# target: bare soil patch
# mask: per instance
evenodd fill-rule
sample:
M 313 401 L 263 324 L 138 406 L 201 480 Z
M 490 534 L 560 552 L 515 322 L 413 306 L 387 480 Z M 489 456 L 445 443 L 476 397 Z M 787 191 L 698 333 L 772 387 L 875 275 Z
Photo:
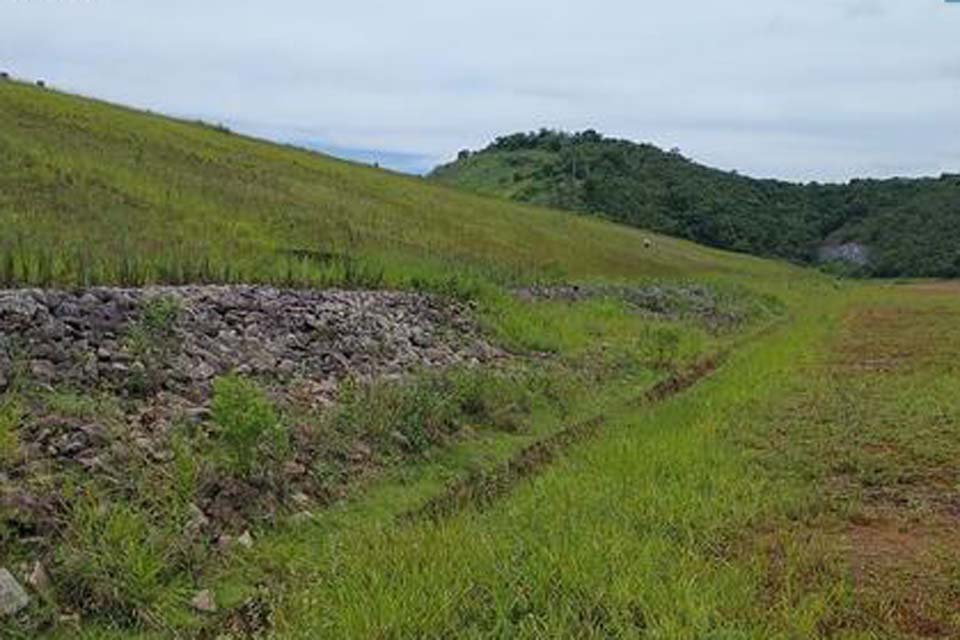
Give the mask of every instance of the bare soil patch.
M 798 447 L 811 462 L 822 467 L 822 509 L 833 514 L 797 537 L 816 537 L 826 542 L 823 550 L 807 549 L 809 554 L 836 553 L 845 561 L 857 608 L 838 627 L 893 632 L 899 637 L 960 638 L 960 506 L 960 403 L 955 402 L 954 371 L 960 355 L 960 306 L 943 301 L 942 295 L 960 293 L 960 285 L 954 282 L 910 286 L 908 295 L 888 302 L 859 304 L 850 310 L 820 374 L 827 383 L 806 394 L 794 409 L 800 417 L 783 438 L 789 447 Z

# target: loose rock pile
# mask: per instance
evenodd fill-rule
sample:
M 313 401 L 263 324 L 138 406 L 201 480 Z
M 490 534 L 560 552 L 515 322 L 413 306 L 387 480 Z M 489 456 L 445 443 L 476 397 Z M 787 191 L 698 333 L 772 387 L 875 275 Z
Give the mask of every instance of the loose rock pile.
M 80 291 L 0 290 L 0 413 L 0 419 L 15 420 L 14 452 L 0 463 L 0 534 L 30 543 L 31 552 L 48 559 L 53 557 L 51 544 L 69 508 L 61 488 L 66 477 L 98 478 L 117 491 L 138 492 L 128 481 L 131 469 L 162 468 L 174 459 L 172 434 L 182 425 L 205 436 L 217 432 L 208 407 L 215 377 L 232 372 L 256 378 L 272 400 L 306 422 L 291 422 L 289 459 L 260 478 L 234 478 L 212 464 L 200 465 L 192 517 L 184 531 L 184 541 L 212 538 L 223 544 L 225 531 L 242 531 L 250 519 L 272 518 L 283 505 L 302 510 L 335 497 L 344 483 L 320 478 L 311 465 L 318 461 L 341 464 L 345 479 L 373 464 L 370 449 L 346 433 L 330 460 L 314 459 L 314 447 L 335 445 L 318 441 L 310 420 L 336 399 L 339 384 L 349 377 L 364 382 L 411 373 L 416 369 L 487 363 L 505 355 L 483 339 L 467 305 L 429 295 L 407 292 L 288 290 L 257 286 L 193 286 L 134 289 L 99 288 Z M 0 570 L 0 618 L 26 607 L 24 592 L 9 573 Z M 194 605 L 209 610 L 214 602 L 205 598 Z M 250 534 L 234 540 L 246 547 Z
M 726 299 L 710 287 L 698 284 L 681 285 L 654 284 L 645 286 L 609 285 L 558 285 L 529 287 L 514 291 L 517 297 L 528 302 L 546 301 L 576 303 L 603 298 L 619 300 L 639 312 L 660 317 L 674 319 L 687 317 L 695 319 L 714 331 L 737 325 L 745 319 L 748 311 L 730 299 Z
M 202 402 L 213 378 L 230 371 L 280 380 L 304 379 L 330 382 L 350 375 L 361 379 L 401 374 L 419 366 L 447 366 L 462 362 L 478 362 L 497 357 L 497 351 L 481 340 L 465 306 L 417 293 L 291 290 L 252 286 L 194 286 L 135 289 L 98 288 L 79 292 L 28 290 L 0 291 L 0 392 L 19 375 L 43 384 L 81 389 L 100 388 L 124 390 L 147 376 L 155 389 L 173 392 Z M 160 302 L 176 310 L 166 327 L 143 327 L 145 309 Z M 164 334 L 146 347 L 134 338 L 150 331 Z
M 482 339 L 465 305 L 418 293 L 347 291 L 286 290 L 254 286 L 194 286 L 135 289 L 100 288 L 77 292 L 34 290 L 0 290 L 0 394 L 11 385 L 70 392 L 83 397 L 127 397 L 114 409 L 123 413 L 108 419 L 101 408 L 84 417 L 33 406 L 17 430 L 21 460 L 11 468 L 0 471 L 0 505 L 31 513 L 41 522 L 54 510 L 34 494 L 27 503 L 4 489 L 9 477 L 30 478 L 49 466 L 77 466 L 91 472 L 117 470 L 133 456 L 163 464 L 172 457 L 167 434 L 172 424 L 185 420 L 197 424 L 208 421 L 212 383 L 217 376 L 232 372 L 259 378 L 278 403 L 322 409 L 334 402 L 339 384 L 348 376 L 362 382 L 403 375 L 421 367 L 439 368 L 492 361 L 503 354 Z

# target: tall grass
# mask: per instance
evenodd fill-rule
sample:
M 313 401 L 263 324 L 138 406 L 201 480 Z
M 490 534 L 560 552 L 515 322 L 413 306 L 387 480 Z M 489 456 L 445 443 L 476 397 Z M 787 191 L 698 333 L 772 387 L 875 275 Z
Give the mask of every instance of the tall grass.
M 769 262 L 729 254 L 666 238 L 657 238 L 656 250 L 644 250 L 645 233 L 593 219 L 487 199 L 288 147 L 272 145 L 190 123 L 176 121 L 14 83 L 0 83 L 0 226 L 0 286 L 260 281 L 308 285 L 376 286 L 382 282 L 415 283 L 412 272 L 425 270 L 420 262 L 474 265 L 511 271 L 524 277 L 590 277 L 680 276 L 722 272 L 764 275 L 789 274 L 791 269 Z
M 476 302 L 489 336 L 533 361 L 525 375 L 469 371 L 348 390 L 319 433 L 368 440 L 388 455 L 411 452 L 425 469 L 439 444 L 452 444 L 465 433 L 481 432 L 473 446 L 501 458 L 603 399 L 638 396 L 659 376 L 721 346 L 725 340 L 688 321 L 650 320 L 609 299 L 574 305 L 518 302 L 507 289 L 520 283 L 584 280 L 635 282 L 642 278 L 705 278 L 732 289 L 731 280 L 795 300 L 810 298 L 809 279 L 791 267 L 660 237 L 645 249 L 645 233 L 592 219 L 477 197 L 287 147 L 12 83 L 0 85 L 0 287 L 122 285 L 258 282 L 291 287 L 413 288 Z M 307 637 L 547 637 L 658 633 L 664 637 L 713 631 L 718 609 L 750 629 L 751 568 L 713 566 L 714 542 L 771 506 L 772 496 L 743 472 L 737 452 L 723 445 L 717 433 L 743 417 L 751 399 L 773 393 L 788 360 L 813 341 L 810 322 L 743 356 L 734 366 L 744 374 L 651 413 L 621 415 L 610 438 L 584 448 L 483 516 L 473 511 L 443 523 L 392 526 L 387 508 L 345 531 L 321 525 L 290 540 L 265 534 L 236 572 L 269 577 L 278 634 Z M 177 627 L 192 631 L 197 620 L 182 613 L 197 576 L 213 580 L 219 568 L 198 562 L 194 545 L 182 539 L 190 504 L 208 451 L 177 440 L 172 463 L 137 480 L 137 491 L 75 489 L 57 556 L 59 590 L 68 606 L 122 630 Z M 215 446 L 226 449 L 235 473 L 246 475 L 264 461 L 278 418 L 257 389 L 230 377 L 214 389 Z M 162 334 L 174 317 L 163 310 L 147 315 L 140 335 L 145 351 L 162 348 Z M 431 468 L 433 483 L 482 463 L 462 453 L 448 467 Z M 406 468 L 390 497 L 405 495 L 407 479 L 420 472 Z M 343 511 L 364 513 L 362 501 Z
M 798 507 L 804 498 L 792 484 L 770 484 L 751 466 L 748 456 L 727 435 L 762 417 L 764 404 L 775 399 L 802 370 L 794 366 L 813 353 L 833 326 L 836 306 L 824 298 L 823 313 L 810 312 L 797 324 L 737 353 L 716 379 L 651 411 L 626 411 L 609 424 L 603 438 L 585 445 L 494 506 L 437 523 L 432 521 L 388 528 L 376 524 L 309 536 L 309 557 L 287 547 L 288 587 L 275 604 L 279 637 L 599 637 L 815 637 L 822 612 L 842 593 L 842 580 L 825 573 L 823 588 L 800 600 L 784 601 L 769 609 L 764 591 L 765 567 L 760 563 L 726 561 L 745 531 Z M 324 539 L 322 556 L 315 553 L 317 539 Z

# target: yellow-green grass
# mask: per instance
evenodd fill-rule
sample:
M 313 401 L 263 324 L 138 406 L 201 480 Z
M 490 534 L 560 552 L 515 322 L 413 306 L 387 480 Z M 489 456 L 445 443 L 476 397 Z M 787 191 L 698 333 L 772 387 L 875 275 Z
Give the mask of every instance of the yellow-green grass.
M 783 265 L 714 250 L 594 219 L 465 194 L 423 181 L 301 150 L 243 137 L 204 124 L 183 122 L 18 83 L 0 82 L 0 279 L 9 284 L 137 283 L 148 281 L 230 280 L 305 281 L 310 283 L 412 285 L 470 267 L 505 278 L 530 279 L 546 276 L 576 278 L 675 277 L 727 273 L 754 277 L 785 276 L 797 271 Z M 643 248 L 646 236 L 654 239 L 652 248 Z M 349 257 L 350 263 L 323 254 Z
M 269 538 L 219 585 L 225 601 L 235 596 L 236 585 L 270 576 L 271 588 L 260 594 L 277 638 L 388 638 L 818 638 L 952 637 L 957 628 L 955 519 L 958 408 L 954 358 L 926 346 L 920 336 L 935 337 L 948 350 L 957 346 L 950 321 L 960 310 L 957 300 L 933 301 L 910 291 L 872 289 L 829 294 L 817 290 L 818 304 L 799 311 L 795 321 L 738 350 L 715 378 L 661 405 L 640 410 L 605 407 L 610 413 L 603 437 L 583 445 L 497 503 L 437 521 L 389 521 L 382 502 L 374 519 L 362 504 Z M 852 335 L 847 324 L 859 313 L 892 309 L 898 314 L 942 315 L 934 329 L 915 318 Z M 894 349 L 880 348 L 881 370 L 870 353 L 865 372 L 836 357 L 838 347 L 872 341 Z M 899 550 L 886 535 L 892 532 L 918 542 Z M 898 369 L 888 369 L 893 354 Z
M 329 531 L 347 537 L 369 530 L 394 526 L 402 513 L 415 510 L 442 491 L 445 483 L 493 467 L 523 448 L 566 427 L 596 415 L 619 411 L 624 402 L 639 398 L 672 368 L 684 369 L 698 360 L 735 347 L 746 335 L 742 332 L 711 334 L 692 321 L 666 321 L 646 318 L 608 300 L 570 305 L 548 303 L 508 311 L 508 316 L 524 327 L 519 335 L 505 335 L 511 341 L 553 351 L 555 355 L 528 368 L 536 382 L 525 392 L 532 401 L 532 414 L 519 414 L 515 428 L 503 429 L 485 421 L 463 425 L 462 433 L 446 450 L 434 448 L 398 467 L 386 470 L 374 483 L 354 486 L 349 499 L 329 509 L 313 510 L 311 526 L 296 518 L 278 531 L 267 526 L 254 528 L 257 543 L 254 554 L 213 553 L 187 571 L 171 571 L 161 560 L 177 548 L 178 519 L 159 509 L 153 496 L 170 493 L 178 483 L 156 481 L 170 470 L 146 474 L 136 482 L 138 498 L 118 500 L 86 478 L 81 485 L 93 500 L 76 504 L 60 554 L 71 561 L 50 565 L 62 607 L 83 606 L 75 600 L 92 584 L 113 594 L 97 610 L 85 610 L 83 631 L 91 637 L 128 637 L 136 632 L 163 638 L 179 632 L 188 637 L 202 629 L 220 629 L 233 615 L 199 616 L 190 610 L 189 600 L 198 589 L 212 588 L 222 609 L 241 608 L 251 598 L 259 598 L 259 584 L 276 594 L 287 588 L 287 564 L 310 563 L 318 546 L 327 545 Z M 383 423 L 383 431 L 404 428 L 372 403 L 350 410 L 347 433 Z M 70 637 L 77 632 L 72 625 L 48 625 L 58 609 L 36 609 L 34 618 L 16 629 L 25 637 L 38 630 L 52 631 L 56 637 Z M 90 525 L 105 521 L 91 518 L 91 513 L 109 514 L 113 528 L 102 530 Z M 752 333 L 778 317 L 762 316 L 745 327 Z M 195 466 L 207 464 L 199 448 L 186 454 Z M 423 407 L 446 399 L 422 398 Z M 119 548 L 115 539 L 127 535 L 127 543 Z M 150 537 L 144 524 L 156 522 Z M 28 550 L 12 559 L 32 557 Z M 56 397 L 44 399 L 47 404 L 61 401 Z M 506 403 L 511 393 L 498 393 Z
M 955 637 L 957 576 L 955 515 L 958 417 L 954 320 L 960 309 L 957 297 L 939 297 L 905 288 L 871 287 L 829 293 L 818 287 L 809 292 L 819 303 L 796 311 L 795 319 L 737 350 L 717 375 L 690 391 L 655 407 L 624 408 L 612 391 L 589 407 L 609 415 L 602 437 L 582 445 L 496 503 L 438 520 L 398 520 L 395 516 L 436 492 L 449 462 L 481 450 L 495 458 L 509 453 L 504 434 L 453 452 L 336 510 L 263 537 L 256 549 L 206 578 L 223 604 L 242 602 L 252 594 L 268 615 L 272 635 L 284 638 L 819 638 Z M 229 616 L 217 624 L 237 624 Z
M 83 629 L 90 638 L 191 636 L 205 629 L 211 634 L 264 624 L 271 637 L 659 637 L 775 637 L 778 630 L 795 630 L 797 638 L 815 628 L 817 613 L 834 592 L 813 594 L 802 607 L 782 605 L 770 612 L 759 599 L 767 567 L 754 557 L 735 557 L 745 533 L 803 507 L 806 487 L 777 482 L 757 469 L 738 438 L 741 427 L 764 429 L 766 411 L 800 374 L 794 366 L 813 356 L 832 331 L 847 294 L 812 284 L 806 296 L 819 298 L 821 306 L 800 311 L 794 324 L 774 326 L 770 332 L 712 338 L 689 326 L 672 325 L 683 337 L 680 361 L 737 347 L 715 378 L 657 407 L 625 403 L 650 387 L 651 372 L 631 367 L 599 387 L 586 385 L 567 389 L 567 405 L 546 404 L 536 411 L 527 429 L 504 434 L 476 425 L 476 435 L 424 460 L 395 470 L 354 498 L 305 520 L 296 518 L 280 529 L 257 528 L 254 549 L 237 555 L 214 555 L 202 570 L 169 584 L 147 610 L 151 624 L 113 627 L 110 615 L 89 619 Z M 561 427 L 597 414 L 607 416 L 596 439 L 579 446 L 493 504 L 438 520 L 402 518 L 441 491 L 446 481 L 492 465 Z M 596 348 L 623 347 L 651 324 L 595 309 Z M 187 601 L 200 588 L 210 588 L 223 611 L 214 617 L 191 614 Z M 579 340 L 561 340 L 560 357 L 595 365 L 597 361 Z M 61 624 L 56 637 L 71 637 L 77 631 Z
M 305 523 L 256 531 L 257 544 L 250 553 L 218 555 L 172 577 L 116 586 L 117 600 L 133 606 L 84 620 L 84 631 L 94 637 L 142 632 L 165 636 L 229 628 L 233 613 L 204 617 L 191 612 L 188 599 L 198 588 L 211 588 L 223 608 L 254 598 L 271 612 L 272 632 L 282 637 L 790 637 L 815 632 L 822 613 L 848 591 L 832 576 L 800 602 L 785 600 L 769 608 L 759 596 L 768 567 L 756 556 L 736 557 L 744 532 L 802 511 L 809 506 L 810 485 L 766 473 L 744 449 L 740 433 L 762 433 L 778 396 L 802 383 L 805 369 L 795 367 L 822 349 L 848 297 L 859 291 L 789 265 L 726 253 L 594 219 L 466 194 L 407 177 L 239 136 L 206 125 L 182 122 L 14 83 L 0 83 L 0 284 L 25 285 L 247 280 L 296 284 L 415 287 L 479 296 L 483 319 L 495 340 L 518 352 L 550 351 L 564 402 L 543 395 L 524 428 L 512 434 L 473 424 L 451 448 L 388 471 L 371 490 Z M 750 300 L 742 285 L 786 301 L 790 321 L 759 340 L 753 332 L 711 335 L 691 320 L 652 320 L 608 300 L 576 305 L 522 303 L 505 294 L 501 285 L 547 279 L 641 281 L 653 278 L 707 282 L 737 299 Z M 600 435 L 484 511 L 469 509 L 439 522 L 397 519 L 441 490 L 444 481 L 496 463 L 564 425 L 600 412 L 608 416 Z M 734 352 L 715 379 L 658 407 L 624 408 L 623 400 L 641 394 L 667 370 L 654 364 L 660 339 L 673 346 L 667 364 L 676 368 L 724 348 Z M 111 555 L 98 528 L 80 526 L 74 577 L 102 581 L 118 574 L 98 570 L 96 559 L 155 563 L 158 552 L 135 542 Z M 151 539 L 143 523 L 159 515 L 133 500 L 113 505 L 118 528 Z M 39 624 L 22 628 L 75 636 L 71 627 Z M 56 602 L 39 612 L 56 620 Z
M 802 369 L 794 368 L 813 354 L 834 329 L 844 294 L 826 294 L 819 289 L 822 307 L 736 351 L 716 377 L 658 407 L 628 408 L 599 396 L 593 408 L 609 415 L 599 438 L 578 448 L 498 502 L 481 510 L 470 509 L 444 520 L 399 521 L 388 516 L 410 506 L 411 495 L 425 499 L 423 486 L 414 482 L 399 490 L 392 484 L 387 503 L 378 492 L 344 510 L 322 515 L 317 523 L 266 537 L 258 549 L 227 569 L 222 580 L 208 583 L 227 604 L 250 596 L 249 585 L 267 581 L 271 586 L 258 596 L 273 613 L 271 619 L 276 637 L 330 638 L 563 637 L 811 637 L 821 612 L 835 597 L 833 582 L 800 603 L 778 603 L 771 609 L 761 597 L 767 568 L 756 558 L 733 558 L 744 533 L 803 506 L 806 488 L 773 481 L 754 466 L 735 436 L 746 423 L 760 430 L 760 416 Z

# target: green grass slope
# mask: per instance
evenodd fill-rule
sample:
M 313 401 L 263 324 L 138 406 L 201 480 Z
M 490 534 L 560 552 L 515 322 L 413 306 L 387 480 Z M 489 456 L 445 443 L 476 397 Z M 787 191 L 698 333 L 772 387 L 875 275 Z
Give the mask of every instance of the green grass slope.
M 456 162 L 436 168 L 432 180 L 476 192 L 532 203 L 606 215 L 614 220 L 727 249 L 806 262 L 815 260 L 821 245 L 853 242 L 864 244 L 870 249 L 870 263 L 863 273 L 881 276 L 957 276 L 960 269 L 960 176 L 923 179 L 857 180 L 845 185 L 796 184 L 774 180 L 760 180 L 696 164 L 676 152 L 664 152 L 655 146 L 605 138 L 591 131 L 573 135 L 543 130 L 539 133 L 504 136 L 479 153 L 463 153 Z
M 243 137 L 213 126 L 174 120 L 8 81 L 0 84 L 0 285 L 171 282 L 241 280 L 336 285 L 403 286 L 450 277 L 449 261 L 506 277 L 686 276 L 707 273 L 781 273 L 781 266 L 710 250 L 682 241 L 657 236 L 653 250 L 644 250 L 645 233 L 597 220 L 484 198 L 310 152 Z
M 481 196 L 301 150 L 239 136 L 217 127 L 167 118 L 5 81 L 0 91 L 0 287 L 253 281 L 295 286 L 389 287 L 412 288 L 470 297 L 481 332 L 510 356 L 493 368 L 417 372 L 403 380 L 344 383 L 334 408 L 300 406 L 279 380 L 223 377 L 213 382 L 210 417 L 155 431 L 172 458 L 121 460 L 116 469 L 88 471 L 59 458 L 48 466 L 32 464 L 37 428 L 49 415 L 66 425 L 95 421 L 120 442 L 132 436 L 128 420 L 165 396 L 142 390 L 53 388 L 39 384 L 15 347 L 20 335 L 0 336 L 0 348 L 9 349 L 10 380 L 0 395 L 0 467 L 17 469 L 16 490 L 57 503 L 56 525 L 42 543 L 27 534 L 39 525 L 7 500 L 10 487 L 0 487 L 0 563 L 26 585 L 25 568 L 42 561 L 50 588 L 31 586 L 32 605 L 3 623 L 2 637 L 215 637 L 272 627 L 284 637 L 285 598 L 300 582 L 283 567 L 328 570 L 317 550 L 354 532 L 406 529 L 398 518 L 442 492 L 448 481 L 486 471 L 574 423 L 620 407 L 785 319 L 784 306 L 831 289 L 826 278 L 787 264 L 722 251 L 593 218 Z M 248 526 L 255 540 L 253 549 L 221 544 L 214 530 L 190 531 L 198 505 L 226 485 L 285 501 L 276 517 L 255 512 L 227 532 L 236 540 Z M 509 293 L 518 283 L 605 280 L 608 294 L 574 303 L 560 300 L 529 301 Z M 169 346 L 145 321 L 116 337 L 145 361 Z M 633 307 L 627 294 L 647 279 L 685 281 L 658 288 L 661 310 Z M 311 513 L 295 497 L 287 469 L 301 451 L 312 456 L 299 481 Z M 343 621 L 317 624 L 311 619 L 301 628 L 305 637 L 337 637 Z M 191 602 L 206 589 L 221 611 L 197 611 Z M 161 314 L 168 331 L 178 312 L 174 304 Z M 310 442 L 295 453 L 286 446 L 301 435 Z M 305 537 L 303 546 L 287 537 L 292 529 Z M 703 296 L 716 302 L 716 311 L 703 310 Z

